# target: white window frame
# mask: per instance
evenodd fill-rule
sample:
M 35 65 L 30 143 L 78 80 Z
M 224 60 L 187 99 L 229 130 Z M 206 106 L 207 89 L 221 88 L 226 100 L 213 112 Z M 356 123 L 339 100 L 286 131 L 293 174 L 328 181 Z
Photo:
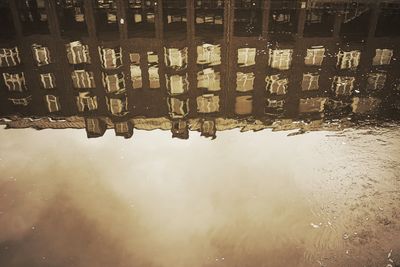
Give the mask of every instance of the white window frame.
M 94 76 L 93 72 L 88 71 L 84 70 L 76 70 L 71 73 L 71 80 L 72 78 L 74 88 L 78 89 L 87 88 L 95 88 L 95 85 Z
M 43 66 L 48 65 L 51 63 L 51 59 L 50 52 L 49 48 L 38 44 L 33 44 L 32 46 L 33 56 L 35 60 L 37 66 Z
M 275 74 L 277 75 L 270 75 L 265 78 L 266 86 L 266 90 L 271 94 L 283 95 L 287 94 L 289 81 L 288 78 L 281 78 L 279 74 Z M 275 90 L 274 87 L 275 83 L 277 86 L 277 88 Z
M 253 91 L 254 89 L 254 85 L 255 77 L 254 72 L 242 73 L 244 72 L 237 72 L 236 83 L 236 91 L 241 92 L 246 92 Z M 250 82 L 251 88 L 249 89 L 245 89 L 247 81 L 248 82 Z
M 339 51 L 339 53 L 337 55 L 337 66 L 341 69 L 355 69 L 359 66 L 360 60 L 361 52 L 357 50 L 352 50 L 354 51 Z
M 0 48 L 0 67 L 13 67 L 18 65 L 21 63 L 21 59 L 19 55 L 19 52 L 18 47 L 14 46 L 16 47 L 10 48 Z
M 45 98 L 44 96 L 47 106 L 47 108 L 50 113 L 57 112 L 61 110 L 61 106 L 59 101 L 59 97 L 58 96 L 50 95 L 45 95 Z
M 355 77 L 349 76 L 335 76 L 333 82 L 333 88 L 335 92 L 336 96 L 349 96 L 351 95 L 354 88 Z
M 84 45 L 79 41 L 75 41 L 68 44 L 66 44 L 67 55 L 68 62 L 73 65 L 85 63 L 89 64 L 91 63 L 91 59 L 89 53 L 89 49 L 88 45 Z M 68 55 L 69 55 L 71 56 L 69 58 Z
M 9 91 L 14 92 L 22 92 L 27 90 L 25 77 L 23 72 L 19 73 L 3 73 L 3 79 L 5 84 Z
M 291 66 L 292 61 L 293 49 L 269 49 L 269 66 L 274 69 L 285 70 L 289 70 Z
M 41 73 L 40 75 L 40 79 L 41 85 L 43 89 L 52 89 L 56 88 L 56 84 L 55 77 L 53 73 Z M 45 79 L 47 78 L 49 81 L 50 86 L 48 87 Z
M 392 49 L 376 49 L 376 53 L 373 59 L 373 66 L 384 65 L 390 65 L 393 54 L 394 54 Z
M 321 66 L 325 57 L 326 48 L 325 50 L 325 48 L 321 46 L 316 46 L 318 47 L 312 47 L 308 49 L 307 48 L 307 53 L 304 61 L 306 66 Z M 322 51 L 322 57 L 320 54 Z M 311 64 L 308 62 L 311 61 Z
M 251 66 L 256 64 L 256 55 L 257 51 L 256 48 L 239 48 L 237 51 L 238 55 L 237 60 L 237 62 L 240 67 L 244 67 Z
M 104 69 L 116 69 L 122 66 L 122 49 L 121 47 L 111 48 L 102 47 L 98 47 L 99 54 L 101 62 L 101 64 Z M 110 55 L 112 59 L 112 61 L 110 65 L 107 64 L 109 64 L 107 60 Z
M 207 68 L 197 73 L 197 87 L 200 88 L 205 88 L 209 91 L 219 91 L 221 90 L 220 83 L 220 73 L 218 72 L 214 72 L 214 69 L 210 68 Z
M 186 68 L 188 61 L 188 57 L 187 52 L 188 54 L 188 48 L 186 47 L 182 49 L 174 48 L 168 48 L 164 47 L 164 51 L 165 61 L 166 66 L 175 69 L 181 69 Z

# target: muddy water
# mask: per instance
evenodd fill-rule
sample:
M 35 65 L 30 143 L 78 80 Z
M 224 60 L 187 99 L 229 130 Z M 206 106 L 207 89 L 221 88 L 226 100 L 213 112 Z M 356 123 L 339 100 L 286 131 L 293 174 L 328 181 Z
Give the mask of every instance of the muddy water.
M 212 142 L 193 135 L 188 141 L 170 139 L 168 132 L 154 131 L 150 132 L 136 131 L 134 141 L 118 140 L 111 133 L 98 140 L 84 139 L 80 130 L 51 131 L 17 130 L 0 130 L 0 159 L 0 266 L 82 267 L 137 266 L 167 267 L 202 266 L 395 266 L 400 264 L 400 133 L 398 125 L 382 128 L 348 129 L 341 132 L 318 132 L 287 137 L 288 132 L 274 132 L 240 133 L 236 130 L 223 132 Z

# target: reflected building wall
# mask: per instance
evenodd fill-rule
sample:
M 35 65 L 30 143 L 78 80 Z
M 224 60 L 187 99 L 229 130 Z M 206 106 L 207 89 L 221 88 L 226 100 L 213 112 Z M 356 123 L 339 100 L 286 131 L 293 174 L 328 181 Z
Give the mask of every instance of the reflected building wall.
M 399 4 L 393 1 L 360 1 L 355 5 L 347 1 L 287 1 L 263 0 L 207 1 L 173 0 L 157 1 L 121 0 L 27 1 L 9 0 L 0 7 L 2 12 L 10 11 L 10 16 L 1 18 L 9 28 L 0 35 L 3 59 L 1 67 L 0 113 L 3 117 L 17 114 L 33 117 L 59 117 L 82 116 L 88 118 L 108 118 L 105 125 L 118 124 L 118 129 L 130 131 L 131 125 L 122 123 L 138 118 L 169 118 L 176 136 L 186 136 L 187 120 L 196 119 L 207 122 L 203 128 L 212 133 L 212 120 L 219 118 L 274 120 L 281 119 L 300 119 L 345 117 L 358 110 L 355 105 L 379 106 L 374 99 L 381 101 L 379 112 L 386 116 L 398 114 L 399 90 L 399 63 L 395 60 L 399 52 L 399 29 L 387 27 L 387 23 L 396 21 Z M 361 28 L 366 31 L 351 31 Z

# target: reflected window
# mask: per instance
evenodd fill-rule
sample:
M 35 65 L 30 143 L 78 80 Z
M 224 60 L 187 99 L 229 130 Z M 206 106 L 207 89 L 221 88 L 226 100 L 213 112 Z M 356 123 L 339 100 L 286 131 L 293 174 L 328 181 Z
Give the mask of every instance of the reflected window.
M 323 62 L 325 55 L 325 48 L 321 46 L 317 46 L 309 49 L 307 49 L 307 54 L 305 58 L 305 64 L 309 66 L 321 66 Z
M 61 110 L 61 106 L 59 101 L 59 97 L 52 95 L 45 95 L 44 99 L 45 99 L 46 104 L 48 112 L 53 113 L 51 112 L 56 112 Z
M 188 90 L 189 83 L 187 74 L 183 75 L 170 75 L 172 76 L 166 75 L 166 84 L 168 92 L 171 95 L 178 95 L 186 93 Z
M 376 49 L 376 53 L 373 59 L 373 61 L 372 65 L 376 66 L 379 65 L 389 65 L 393 56 L 393 50 L 391 49 Z
M 276 69 L 282 70 L 286 70 L 290 69 L 291 65 L 293 50 L 291 49 L 269 49 L 269 60 L 268 62 L 270 67 Z
M 14 92 L 20 92 L 27 91 L 26 83 L 24 73 L 22 72 L 20 73 L 3 73 L 3 78 L 5 86 L 7 87 L 9 91 Z
M 220 74 L 219 72 L 215 72 L 212 68 L 207 68 L 197 73 L 197 87 L 200 88 L 204 88 L 208 90 L 209 91 L 219 91 L 221 90 L 220 83 Z
M 87 34 L 86 20 L 85 15 L 84 4 L 84 0 L 56 0 L 58 19 L 60 23 L 60 28 L 62 35 L 67 36 L 79 36 Z
M 30 35 L 31 34 L 45 34 L 49 33 L 48 22 L 48 17 L 45 4 L 45 0 L 17 0 L 16 2 L 18 10 L 19 17 L 21 22 L 24 34 Z
M 52 73 L 44 73 L 40 74 L 40 80 L 41 88 L 44 89 L 52 89 L 56 88 L 56 82 L 55 75 Z
M 237 96 L 235 100 L 235 114 L 240 115 L 248 115 L 252 113 L 252 108 L 253 110 L 252 104 L 253 106 L 253 100 L 252 96 Z
M 158 54 L 155 52 L 147 52 L 147 56 L 148 64 L 151 65 L 158 64 L 159 62 Z
M 268 99 L 267 100 L 267 107 L 270 108 L 283 108 L 285 102 L 284 100 Z
M 270 94 L 283 95 L 287 93 L 287 92 L 289 81 L 287 78 L 282 78 L 280 74 L 275 74 L 277 75 L 271 75 L 267 76 L 265 80 L 266 84 L 266 89 Z
M 327 99 L 325 98 L 310 98 L 306 99 L 300 99 L 299 108 L 299 112 L 302 113 L 319 113 L 324 111 L 325 103 Z
M 177 118 L 183 118 L 188 115 L 189 111 L 189 99 L 186 99 L 182 100 L 178 98 L 173 97 L 169 97 L 167 100 L 168 107 L 169 109 L 169 113 L 170 117 L 174 119 Z
M 79 112 L 92 111 L 97 110 L 98 107 L 97 96 L 92 96 L 91 97 L 90 92 L 80 92 L 78 96 L 76 97 L 76 101 L 77 107 Z
M 179 119 L 180 120 L 176 120 L 172 121 L 172 125 L 171 129 L 172 135 L 173 138 L 188 139 L 189 137 L 189 132 L 188 125 L 187 121 Z
M 382 90 L 385 86 L 386 81 L 387 77 L 386 73 L 379 72 L 377 73 L 372 73 L 368 74 L 367 81 L 367 91 L 371 91 Z
M 359 113 L 361 114 L 366 113 L 370 113 L 374 111 L 378 108 L 381 103 L 381 100 L 377 98 L 371 97 L 364 98 L 354 97 L 353 100 L 352 107 L 352 111 L 355 113 Z
M 197 46 L 197 64 L 204 65 L 208 65 L 213 66 L 222 64 L 221 63 L 221 49 L 220 45 L 214 45 L 205 43 L 200 46 Z
M 220 100 L 218 95 L 209 94 L 205 94 L 200 96 L 199 95 L 196 99 L 197 105 L 197 112 L 200 113 L 210 113 L 219 112 L 219 108 L 220 108 L 219 104 L 219 100 Z
M 136 65 L 140 65 L 140 54 L 138 53 L 131 53 L 129 54 L 130 60 L 130 62 Z
M 106 130 L 107 127 L 105 123 L 101 120 L 97 118 L 86 118 L 85 121 L 86 130 L 88 135 L 88 137 L 93 137 L 102 136 Z
M 207 138 L 210 137 L 213 139 L 217 138 L 216 137 L 216 128 L 215 121 L 210 119 L 206 119 L 202 121 L 201 126 L 201 136 L 203 136 Z
M 32 47 L 33 56 L 35 60 L 37 66 L 42 66 L 47 65 L 51 63 L 50 51 L 49 48 L 38 44 L 33 44 Z
M 129 121 L 126 121 L 122 122 L 118 122 L 114 123 L 114 127 L 116 135 L 118 136 L 122 136 L 125 138 L 129 138 L 133 136 L 133 124 Z
M 337 64 L 338 68 L 343 69 L 354 69 L 358 67 L 360 59 L 361 52 L 357 50 L 348 52 L 342 51 L 340 51 L 337 55 Z
M 319 76 L 318 74 L 308 73 L 307 74 L 303 74 L 302 87 L 302 91 L 307 91 L 318 90 L 319 88 Z
M 254 88 L 254 84 L 255 76 L 253 72 L 245 73 L 239 72 L 237 73 L 236 82 L 236 91 L 241 92 L 245 92 L 252 91 Z
M 188 50 L 186 47 L 182 49 L 174 48 L 164 48 L 165 63 L 167 67 L 170 67 L 177 70 L 180 69 L 186 68 L 188 61 Z
M 89 49 L 88 45 L 83 44 L 79 41 L 75 41 L 68 44 L 66 44 L 67 57 L 69 64 L 73 64 L 73 65 L 85 63 L 89 65 L 91 61 L 89 53 Z
M 99 47 L 99 54 L 102 66 L 105 69 L 114 69 L 118 68 L 122 66 L 122 48 L 120 47 L 111 48 Z
M 102 77 L 103 85 L 107 93 L 109 93 L 120 94 L 125 92 L 125 84 L 124 73 L 109 74 L 102 72 Z
M 142 72 L 140 66 L 136 65 L 131 65 L 130 68 L 131 77 L 132 85 L 133 88 L 136 89 L 142 88 Z
M 19 53 L 18 47 L 14 47 L 12 48 L 0 48 L 0 67 L 13 67 L 18 65 L 21 64 L 21 59 Z
M 159 70 L 157 66 L 150 66 L 148 70 L 149 74 L 150 87 L 151 89 L 155 89 L 160 88 Z
M 94 76 L 93 72 L 82 70 L 76 70 L 71 73 L 71 78 L 73 83 L 73 87 L 77 89 L 86 88 L 95 88 L 95 85 Z
M 267 99 L 266 102 L 265 111 L 264 109 L 265 114 L 275 115 L 284 111 L 284 108 L 285 100 L 281 99 Z
M 25 107 L 29 105 L 32 100 L 32 96 L 27 96 L 29 97 L 17 98 L 8 98 L 8 100 L 12 102 L 14 105 L 19 106 L 23 106 Z
M 351 95 L 354 87 L 355 77 L 337 76 L 335 76 L 333 81 L 332 88 L 336 95 L 339 96 L 347 96 Z
M 126 116 L 124 115 L 128 114 L 128 99 L 126 95 L 122 95 L 122 96 L 118 98 L 114 97 L 106 97 L 106 102 L 108 110 L 112 115 L 117 116 Z
M 239 66 L 242 67 L 248 66 L 255 65 L 256 48 L 241 48 L 239 49 L 238 50 L 238 61 L 237 61 Z

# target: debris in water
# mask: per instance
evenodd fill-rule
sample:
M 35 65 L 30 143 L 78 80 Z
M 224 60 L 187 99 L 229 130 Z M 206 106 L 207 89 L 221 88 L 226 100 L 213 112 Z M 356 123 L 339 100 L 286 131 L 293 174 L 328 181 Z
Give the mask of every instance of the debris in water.
M 321 223 L 319 224 L 310 223 L 310 225 L 314 228 L 319 228 L 321 225 Z
M 387 257 L 389 258 L 387 259 L 390 259 L 392 254 L 392 250 L 389 251 L 391 252 L 389 252 Z

